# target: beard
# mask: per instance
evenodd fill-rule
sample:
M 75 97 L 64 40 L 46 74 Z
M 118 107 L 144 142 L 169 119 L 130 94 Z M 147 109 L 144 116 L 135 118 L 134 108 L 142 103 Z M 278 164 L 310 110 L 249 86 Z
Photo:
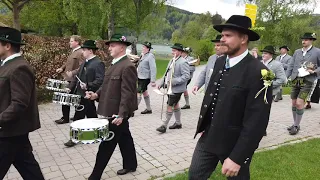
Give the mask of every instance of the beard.
M 241 48 L 240 45 L 235 47 L 231 47 L 225 44 L 224 46 L 227 47 L 227 51 L 223 54 L 229 55 L 227 56 L 232 56 L 236 54 L 237 54 L 237 53 L 240 49 Z

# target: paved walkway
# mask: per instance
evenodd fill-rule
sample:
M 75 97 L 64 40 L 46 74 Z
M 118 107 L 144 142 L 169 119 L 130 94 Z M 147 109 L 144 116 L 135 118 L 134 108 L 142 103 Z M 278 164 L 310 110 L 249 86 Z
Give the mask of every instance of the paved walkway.
M 138 167 L 136 172 L 122 176 L 116 176 L 117 170 L 122 169 L 122 159 L 118 146 L 103 174 L 102 179 L 119 180 L 146 180 L 153 177 L 165 175 L 182 170 L 189 167 L 194 148 L 197 140 L 193 138 L 203 97 L 202 93 L 190 96 L 191 109 L 182 111 L 182 118 L 183 128 L 178 130 L 168 130 L 167 133 L 160 135 L 155 129 L 161 125 L 160 117 L 162 98 L 150 90 L 153 114 L 149 115 L 140 115 L 140 111 L 144 110 L 145 107 L 143 99 L 134 118 L 130 119 L 130 128 L 134 138 L 138 161 Z M 88 145 L 78 145 L 72 148 L 67 148 L 62 144 L 69 139 L 69 124 L 57 125 L 52 121 L 61 118 L 61 106 L 56 104 L 39 105 L 42 128 L 30 134 L 30 138 L 34 149 L 34 153 L 36 158 L 40 164 L 46 180 L 60 180 L 64 179 L 77 180 L 87 179 L 92 171 L 95 161 L 95 156 L 98 149 L 98 144 Z M 305 114 L 302 121 L 300 134 L 293 136 L 288 135 L 286 129 L 287 125 L 291 125 L 291 110 L 289 97 L 284 97 L 284 100 L 273 104 L 270 121 L 268 129 L 268 136 L 263 139 L 260 145 L 260 149 L 299 138 L 312 136 L 319 134 L 320 126 L 319 124 L 320 120 L 318 115 L 320 107 L 316 104 L 309 110 Z M 15 168 L 11 167 L 5 179 L 22 179 Z M 203 66 L 199 66 L 193 77 L 197 77 Z M 181 100 L 181 105 L 185 105 L 183 96 Z M 174 123 L 174 116 L 170 123 Z M 193 86 L 194 80 L 191 84 Z

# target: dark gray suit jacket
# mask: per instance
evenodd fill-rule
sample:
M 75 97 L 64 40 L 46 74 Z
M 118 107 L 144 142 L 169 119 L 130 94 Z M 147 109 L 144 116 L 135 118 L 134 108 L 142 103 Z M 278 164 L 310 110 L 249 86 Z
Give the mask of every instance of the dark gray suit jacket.
M 312 47 L 306 54 L 304 57 L 302 49 L 300 49 L 296 50 L 293 56 L 293 59 L 289 65 L 287 70 L 286 73 L 287 77 L 291 79 L 292 80 L 296 79 L 298 76 L 298 69 L 301 68 L 301 65 L 306 62 L 307 63 L 311 62 L 317 66 L 317 70 L 316 68 L 315 71 L 316 73 L 306 76 L 305 77 L 306 80 L 310 82 L 314 82 L 320 74 L 320 49 L 316 48 L 317 47 Z

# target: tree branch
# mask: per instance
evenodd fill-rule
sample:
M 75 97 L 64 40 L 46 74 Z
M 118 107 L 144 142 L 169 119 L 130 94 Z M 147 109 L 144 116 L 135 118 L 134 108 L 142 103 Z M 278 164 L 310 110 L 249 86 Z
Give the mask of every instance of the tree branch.
M 30 0 L 25 0 L 23 1 L 19 1 L 22 2 L 22 3 L 18 5 L 18 9 L 20 9 L 21 10 L 26 3 L 30 2 Z
M 1 0 L 0 2 L 1 2 L 7 6 L 7 8 L 11 10 L 12 12 L 13 10 L 12 6 L 11 8 L 10 6 L 5 0 Z M 10 4 L 11 2 L 11 6 L 12 4 L 13 3 L 8 0 L 9 2 Z

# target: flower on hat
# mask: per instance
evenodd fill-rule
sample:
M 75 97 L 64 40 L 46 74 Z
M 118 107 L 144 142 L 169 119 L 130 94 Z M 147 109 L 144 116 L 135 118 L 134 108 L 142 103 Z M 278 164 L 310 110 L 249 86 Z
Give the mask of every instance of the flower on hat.
M 126 41 L 126 38 L 127 37 L 123 36 L 119 39 L 122 41 Z
M 316 37 L 316 33 L 312 33 L 312 35 L 311 36 L 315 38 Z

